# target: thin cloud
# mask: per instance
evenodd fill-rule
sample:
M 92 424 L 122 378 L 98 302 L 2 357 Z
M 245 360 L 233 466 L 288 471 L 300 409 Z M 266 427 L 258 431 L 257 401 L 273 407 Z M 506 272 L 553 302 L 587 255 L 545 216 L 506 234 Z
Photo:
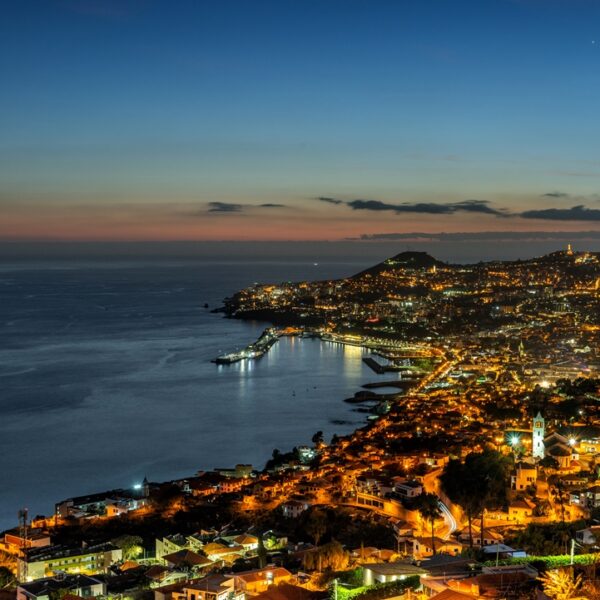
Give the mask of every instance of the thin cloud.
M 423 242 L 479 242 L 504 241 L 508 242 L 523 241 L 558 241 L 589 240 L 600 240 L 600 231 L 580 231 L 576 232 L 566 231 L 485 231 L 481 232 L 450 232 L 428 233 L 424 232 L 388 233 L 381 233 L 363 234 L 357 238 L 347 238 L 348 240 L 371 241 L 400 241 Z
M 237 213 L 243 211 L 243 206 L 239 204 L 232 203 L 218 202 L 208 202 L 208 212 L 231 213 Z
M 507 216 L 506 211 L 496 209 L 490 206 L 488 201 L 482 200 L 469 200 L 453 203 L 406 203 L 394 204 L 386 203 L 376 200 L 366 200 L 358 199 L 349 201 L 346 204 L 354 210 L 385 211 L 391 211 L 397 213 L 412 213 L 442 215 L 453 214 L 459 212 L 482 213 L 502 217 Z
M 570 196 L 568 193 L 561 192 L 555 191 L 556 192 L 551 192 L 540 195 L 543 197 L 560 198 L 566 198 Z
M 248 204 L 242 204 L 214 201 L 207 204 L 208 208 L 208 212 L 215 213 L 239 213 L 244 212 L 249 209 L 266 208 L 286 208 L 286 205 L 277 203 L 263 203 L 258 205 Z
M 317 197 L 316 199 L 322 202 L 337 205 L 345 203 L 342 200 L 329 197 Z
M 527 219 L 539 219 L 557 221 L 600 221 L 600 209 L 594 209 L 588 208 L 583 205 L 578 205 L 567 209 L 560 209 L 554 208 L 534 210 L 525 211 L 519 214 L 521 217 Z

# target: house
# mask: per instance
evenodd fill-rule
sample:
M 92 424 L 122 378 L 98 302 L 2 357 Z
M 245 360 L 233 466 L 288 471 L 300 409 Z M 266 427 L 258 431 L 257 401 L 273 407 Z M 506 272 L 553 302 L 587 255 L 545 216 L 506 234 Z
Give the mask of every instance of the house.
M 175 589 L 170 592 L 170 600 L 244 600 L 245 596 L 244 591 L 240 590 L 232 576 L 228 575 L 209 575 L 211 576 L 189 582 L 180 585 L 180 590 Z M 168 597 L 157 590 L 155 592 L 155 600 L 161 600 Z
M 282 567 L 277 567 L 273 566 L 254 570 L 236 573 L 233 576 L 237 587 L 242 590 L 248 595 L 256 594 L 265 591 L 270 585 L 278 585 L 282 583 L 289 583 L 294 580 L 294 576 L 286 569 Z
M 484 556 L 488 557 L 496 557 L 500 559 L 511 558 L 516 558 L 525 557 L 527 553 L 522 550 L 516 550 L 511 547 L 506 545 L 502 543 L 492 544 L 485 547 L 483 549 Z
M 370 586 L 379 583 L 386 583 L 398 580 L 403 580 L 409 577 L 417 575 L 422 575 L 427 573 L 427 571 L 417 566 L 410 563 L 398 562 L 393 563 L 385 563 L 369 564 L 363 565 L 363 586 Z
M 155 540 L 155 556 L 157 560 L 161 560 L 166 555 L 174 553 L 189 547 L 188 539 L 184 536 L 180 534 L 175 534 Z
M 240 545 L 228 546 L 216 542 L 212 542 L 203 547 L 203 551 L 208 559 L 212 561 L 216 561 L 223 560 L 221 561 L 231 562 L 243 556 L 245 552 L 244 548 Z
M 27 530 L 27 534 L 23 536 L 20 529 L 16 528 L 5 532 L 3 540 L 0 544 L 0 550 L 12 555 L 17 556 L 21 554 L 24 549 L 45 547 L 51 545 L 51 540 L 49 534 L 40 528 L 31 528 Z
M 246 553 L 253 552 L 257 550 L 259 541 L 257 537 L 249 534 L 241 534 L 233 538 L 233 543 L 237 545 L 242 547 Z
M 311 506 L 309 502 L 303 501 L 294 500 L 290 500 L 285 502 L 280 505 L 282 510 L 283 516 L 287 518 L 296 518 L 298 517 Z
M 600 537 L 600 526 L 592 526 L 576 531 L 575 536 L 575 540 L 579 543 L 583 545 L 596 545 Z
M 143 574 L 149 581 L 150 588 L 159 588 L 163 589 L 177 583 L 189 579 L 189 573 L 186 571 L 179 571 L 170 569 L 166 566 L 162 565 L 153 565 Z
M 434 555 L 432 544 L 432 538 L 429 536 L 425 537 L 415 537 L 413 541 L 413 553 L 416 558 L 422 558 L 432 556 Z M 464 546 L 459 542 L 449 540 L 445 540 L 435 537 L 435 548 L 436 552 L 444 553 L 456 556 L 462 552 Z
M 579 505 L 589 508 L 595 508 L 600 507 L 600 485 L 595 485 L 588 488 L 582 493 Z
M 430 596 L 429 600 L 472 600 L 480 598 L 480 596 L 461 592 L 448 588 L 438 593 Z
M 481 599 L 497 599 L 506 598 L 510 593 L 516 597 L 528 597 L 528 593 L 534 588 L 537 571 L 526 565 L 519 566 L 497 567 L 490 568 L 484 567 L 482 572 L 475 576 L 457 579 L 425 578 L 421 580 L 423 585 L 425 594 L 438 600 Z
M 16 600 L 49 600 L 57 595 L 59 591 L 68 590 L 70 595 L 85 598 L 93 598 L 106 595 L 106 585 L 101 580 L 84 575 L 61 575 L 54 577 L 43 578 L 32 582 L 19 584 L 17 588 Z
M 215 469 L 220 476 L 236 479 L 247 479 L 253 476 L 253 466 L 250 464 L 237 464 L 234 469 L 228 468 L 221 468 Z
M 503 536 L 497 532 L 487 528 L 484 528 L 483 543 L 483 547 L 503 542 Z M 481 531 L 480 527 L 473 527 L 471 532 L 473 540 L 473 546 L 477 547 L 481 547 Z M 470 545 L 470 536 L 468 527 L 466 527 L 462 530 L 461 530 L 457 537 L 460 542 L 466 545 Z
M 118 506 L 126 512 L 139 509 L 146 504 L 145 491 L 135 492 L 122 489 L 112 490 L 112 491 L 84 496 L 70 498 L 60 502 L 55 505 L 55 514 L 57 518 L 65 519 L 70 517 L 79 518 L 86 518 L 102 516 L 111 516 L 115 509 L 114 507 Z M 147 488 L 147 484 L 143 487 Z
M 537 469 L 536 465 L 523 462 L 518 462 L 514 472 L 511 476 L 511 487 L 513 490 L 520 491 L 525 490 L 530 487 L 536 485 L 537 479 Z
M 535 506 L 531 501 L 525 499 L 523 500 L 515 500 L 510 503 L 508 509 L 508 515 L 509 519 L 520 523 L 527 523 L 531 520 Z
M 401 480 L 395 482 L 394 491 L 401 497 L 407 499 L 414 498 L 420 495 L 423 491 L 423 485 L 419 482 L 412 480 Z
M 253 596 L 253 600 L 326 600 L 328 597 L 326 593 L 319 591 L 312 591 L 302 586 L 286 583 L 279 583 L 281 584 L 269 586 L 265 591 Z
M 183 549 L 171 554 L 165 555 L 162 559 L 170 569 L 177 569 L 185 571 L 199 571 L 204 569 L 213 565 L 213 562 L 207 558 L 187 549 Z
M 58 545 L 29 549 L 24 556 L 18 558 L 18 580 L 22 582 L 36 580 L 54 576 L 57 573 L 93 575 L 106 572 L 110 566 L 122 559 L 122 550 L 111 544 L 107 543 L 94 546 L 70 547 Z

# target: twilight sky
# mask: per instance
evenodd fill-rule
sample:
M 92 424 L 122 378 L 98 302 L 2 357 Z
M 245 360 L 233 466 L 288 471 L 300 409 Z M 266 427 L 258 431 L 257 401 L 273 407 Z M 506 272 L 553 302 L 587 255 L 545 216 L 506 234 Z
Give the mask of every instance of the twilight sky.
M 5 0 L 0 6 L 0 240 L 336 240 L 364 236 L 380 239 L 394 234 L 452 232 L 600 231 L 600 3 L 596 0 L 162 0 Z

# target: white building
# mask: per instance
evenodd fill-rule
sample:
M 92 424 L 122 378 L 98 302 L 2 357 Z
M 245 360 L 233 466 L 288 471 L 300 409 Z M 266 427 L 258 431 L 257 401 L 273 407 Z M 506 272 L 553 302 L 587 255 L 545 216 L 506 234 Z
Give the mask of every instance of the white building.
M 545 433 L 545 421 L 539 412 L 533 421 L 532 436 L 532 454 L 534 458 L 544 459 L 545 451 L 544 441 Z

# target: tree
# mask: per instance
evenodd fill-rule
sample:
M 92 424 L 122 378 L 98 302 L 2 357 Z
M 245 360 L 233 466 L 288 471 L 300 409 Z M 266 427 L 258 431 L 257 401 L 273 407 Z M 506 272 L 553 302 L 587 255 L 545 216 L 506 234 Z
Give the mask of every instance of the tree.
M 484 522 L 485 510 L 499 507 L 507 502 L 506 494 L 511 464 L 510 459 L 496 451 L 492 450 L 485 450 L 480 453 L 472 453 L 467 456 L 464 463 L 473 471 L 473 476 L 478 485 L 479 493 L 482 499 L 481 520 L 481 535 L 480 544 L 483 549 L 484 543 Z
M 556 458 L 553 457 L 549 455 L 543 458 L 539 463 L 542 467 L 549 469 L 557 469 L 559 468 L 559 464 Z
M 316 446 L 318 446 L 322 444 L 324 440 L 324 436 L 323 431 L 317 431 L 312 437 L 312 443 Z
M 471 549 L 473 546 L 473 541 L 472 524 L 473 520 L 483 509 L 483 499 L 478 492 L 479 483 L 474 475 L 465 464 L 458 460 L 450 460 L 440 478 L 441 482 L 442 488 L 450 500 L 462 507 L 467 518 L 469 537 L 469 542 Z
M 315 570 L 319 571 L 330 570 L 337 571 L 345 569 L 348 565 L 350 560 L 350 555 L 339 542 L 332 540 L 332 541 L 304 554 L 303 565 L 307 570 Z
M 416 505 L 419 512 L 423 519 L 430 522 L 431 527 L 432 550 L 434 555 L 436 554 L 435 539 L 435 521 L 441 517 L 442 513 L 439 504 L 439 499 L 435 494 L 423 492 L 416 499 Z
M 258 541 L 257 554 L 259 562 L 259 566 L 262 570 L 262 568 L 266 567 L 267 561 L 267 552 L 264 543 L 262 534 L 258 534 Z
M 448 463 L 441 477 L 442 488 L 451 501 L 461 506 L 465 513 L 468 522 L 470 546 L 473 547 L 472 521 L 478 514 L 481 518 L 481 546 L 483 546 L 484 530 L 484 513 L 486 509 L 495 508 L 506 502 L 506 490 L 510 466 L 510 459 L 493 450 L 486 450 L 480 453 L 470 453 L 462 464 L 459 460 L 453 460 Z
M 123 560 L 134 560 L 143 554 L 143 541 L 140 536 L 124 535 L 113 540 L 112 543 L 122 550 Z
M 6 567 L 0 565 L 0 589 L 11 587 L 12 585 L 16 583 L 16 579 L 12 571 Z
M 72 593 L 71 589 L 67 587 L 55 589 L 49 591 L 48 594 L 49 600 L 62 600 L 66 596 Z
M 493 450 L 486 450 L 480 453 L 470 453 L 465 459 L 464 464 L 457 460 L 450 461 L 446 467 L 441 477 L 442 487 L 451 501 L 460 505 L 465 512 L 468 521 L 470 545 L 473 546 L 472 521 L 478 514 L 481 519 L 481 546 L 483 546 L 484 532 L 484 514 L 486 509 L 496 508 L 506 502 L 506 491 L 510 466 L 510 459 Z
M 327 517 L 321 510 L 313 510 L 310 514 L 305 529 L 308 534 L 312 537 L 316 546 L 318 546 L 320 541 L 327 530 Z
M 544 593 L 553 600 L 575 600 L 584 599 L 580 594 L 582 583 L 582 575 L 574 576 L 572 568 L 567 570 L 551 570 L 546 572 L 543 576 L 539 578 L 543 587 Z

